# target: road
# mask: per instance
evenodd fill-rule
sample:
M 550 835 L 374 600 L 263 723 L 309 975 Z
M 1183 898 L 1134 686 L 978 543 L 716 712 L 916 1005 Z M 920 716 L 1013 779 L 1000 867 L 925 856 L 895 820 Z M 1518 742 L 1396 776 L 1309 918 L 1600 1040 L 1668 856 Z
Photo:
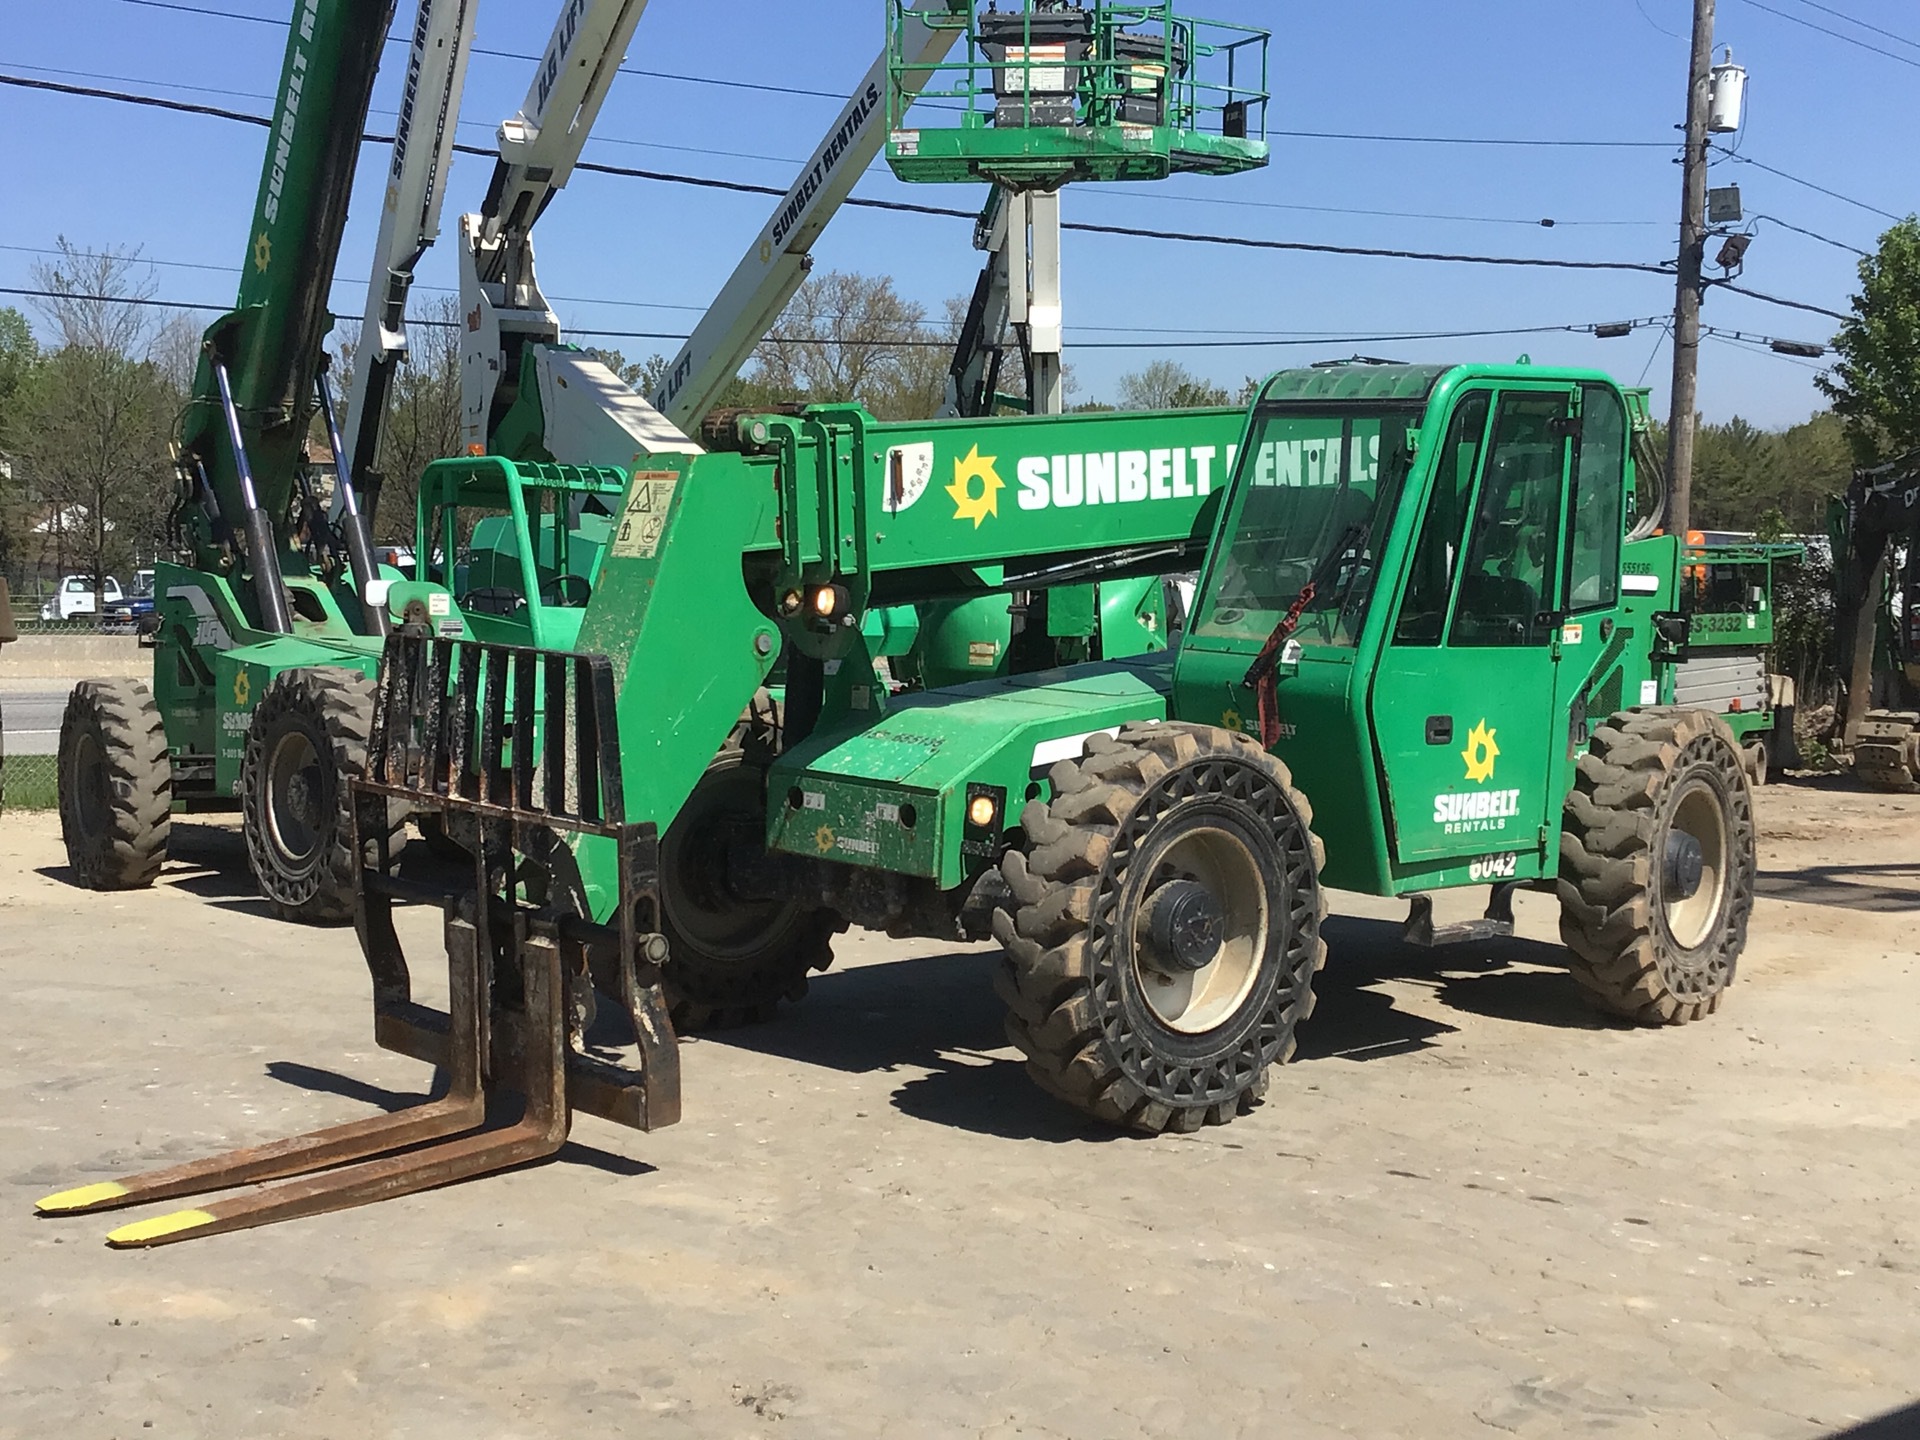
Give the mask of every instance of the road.
M 351 932 L 280 926 L 260 913 L 234 828 L 176 821 L 177 855 L 153 892 L 100 896 L 69 883 L 54 817 L 9 815 L 0 827 L 0 990 L 9 1001 L 0 1101 L 0 1437 L 677 1437 L 1298 1440 L 1585 1436 L 1816 1440 L 1883 1416 L 1887 1440 L 1920 1428 L 1920 1216 L 1913 1199 L 1920 1090 L 1920 797 L 1867 796 L 1832 784 L 1759 791 L 1762 878 L 1741 974 L 1719 1015 L 1679 1030 L 1638 1031 L 1594 1018 L 1562 965 L 1552 898 L 1521 895 L 1518 937 L 1427 953 L 1402 946 L 1392 906 L 1339 895 L 1319 1005 L 1262 1108 L 1226 1127 L 1143 1142 L 1093 1129 L 1034 1089 L 1002 1039 L 989 949 L 842 936 L 837 965 L 774 1023 L 684 1044 L 686 1120 L 649 1136 L 584 1118 L 556 1161 L 371 1207 L 144 1253 L 107 1251 L 108 1216 L 36 1222 L 30 1202 L 49 1191 L 376 1112 L 420 1096 L 428 1073 L 371 1043 L 367 977 Z M 436 915 L 416 908 L 400 917 L 422 999 L 445 995 Z
M 4 719 L 5 753 L 9 755 L 50 755 L 56 753 L 59 727 L 72 682 L 55 680 L 0 681 L 0 718 Z

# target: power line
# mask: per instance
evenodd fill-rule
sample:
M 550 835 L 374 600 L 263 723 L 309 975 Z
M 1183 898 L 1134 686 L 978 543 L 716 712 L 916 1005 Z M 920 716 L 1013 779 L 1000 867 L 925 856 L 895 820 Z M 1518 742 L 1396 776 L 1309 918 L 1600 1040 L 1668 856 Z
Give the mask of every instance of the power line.
M 1920 49 L 1920 42 L 1862 20 L 1814 0 L 1797 0 L 1797 2 L 1811 9 L 1822 12 L 1840 19 L 1847 23 L 1913 48 Z
M 1652 141 L 1525 137 L 1444 136 L 1268 129 L 1268 137 L 1342 141 L 1429 145 L 1540 148 L 1653 149 L 1674 149 L 1673 143 L 1665 141 Z
M 1418 144 L 1560 148 L 1672 148 L 1668 142 L 1564 139 L 1533 137 L 1446 137 L 1296 130 L 1268 131 L 1269 136 L 1302 139 Z M 621 66 L 617 73 L 703 85 L 838 100 L 847 98 L 837 92 Z M 177 0 L 119 0 L 124 4 L 286 28 L 287 21 L 187 4 Z M 537 64 L 543 57 L 475 46 L 473 54 Z M 405 43 L 396 35 L 388 43 Z
M 644 69 L 622 65 L 616 73 L 702 85 L 845 101 L 845 95 L 829 91 Z M 272 26 L 285 29 L 289 22 L 285 20 L 180 3 L 176 0 L 118 0 L 122 3 L 141 7 Z M 471 50 L 474 55 L 538 64 L 544 57 L 476 46 Z M 406 41 L 398 36 L 390 36 L 387 43 L 405 45 Z
M 1782 307 L 1817 314 L 1841 321 L 1853 318 L 1843 313 L 1804 302 L 1786 299 L 1750 289 L 1728 281 L 1712 282 L 1719 287 L 1744 296 Z
M 1521 257 L 1354 246 L 1154 229 L 1067 220 L 1061 228 L 1079 232 L 1286 252 L 1516 267 L 1608 272 L 1671 273 L 1666 265 L 1641 262 L 1577 260 L 1543 257 Z M 264 128 L 271 123 L 266 117 L 195 103 L 1 74 L 0 84 L 220 118 Z M 786 188 L 717 178 L 635 168 L 581 160 L 575 168 L 581 171 L 778 198 L 788 193 Z M 909 202 L 854 196 L 844 202 L 848 207 L 975 221 L 975 211 Z M 455 152 L 497 159 L 495 150 L 456 143 Z M 371 143 L 391 143 L 392 136 L 367 134 L 362 137 Z
M 1541 228 L 1578 227 L 1634 227 L 1661 226 L 1666 222 L 1643 220 L 1571 219 L 1475 216 L 1440 212 L 1418 212 L 1264 201 L 1170 193 L 1157 187 L 1124 189 L 1096 184 L 1081 184 L 1074 187 L 1075 195 L 1090 194 L 1125 197 L 1131 200 L 1144 200 L 1295 212 Z
M 1911 67 L 1920 69 L 1920 60 L 1898 54 L 1826 26 L 1774 7 L 1761 0 L 1745 0 L 1748 5 L 1789 22 L 1826 35 L 1858 48 Z
M 1303 346 L 1335 346 L 1563 333 L 1592 334 L 1597 324 L 1585 323 L 1361 334 L 1279 332 L 1257 338 L 1226 340 L 1119 340 L 1074 342 L 1075 349 L 1141 350 L 1184 349 L 1248 349 Z M 36 287 L 0 286 L 0 294 L 28 298 L 55 299 L 224 314 L 232 307 L 147 297 L 77 294 Z M 568 327 L 568 334 L 581 338 L 683 341 L 689 336 L 677 333 Z M 921 334 L 883 338 L 872 343 L 921 348 L 952 348 L 952 337 Z M 769 335 L 765 343 L 782 344 L 833 343 L 830 337 Z M 460 329 L 460 322 L 410 318 L 409 325 L 429 329 Z M 1659 322 L 1653 316 L 1622 323 L 1637 328 Z
M 1752 218 L 1764 221 L 1862 257 L 1867 257 L 1869 252 L 1852 245 L 1769 215 L 1757 213 Z
M 1868 204 L 1754 159 L 1715 144 L 1714 149 L 1725 158 L 1740 163 L 1752 165 L 1761 170 L 1832 198 L 1896 222 L 1904 217 Z
M 1098 185 L 1076 186 L 1076 194 L 1123 195 L 1134 201 L 1143 199 L 1175 204 L 1199 204 L 1320 214 L 1538 228 L 1587 227 L 1638 228 L 1658 226 L 1665 222 L 1647 220 L 1573 219 L 1475 216 L 1441 212 L 1412 212 L 1372 208 L 1261 201 L 1124 189 Z M 20 70 L 121 84 L 134 84 L 265 101 L 275 98 L 268 94 L 185 84 L 173 81 L 8 62 Z M 595 134 L 592 143 L 791 165 L 804 163 L 797 157 L 779 156 Z M 456 122 L 462 129 L 487 131 L 491 128 L 481 121 L 463 120 Z M 391 115 L 391 111 L 372 111 L 376 114 Z

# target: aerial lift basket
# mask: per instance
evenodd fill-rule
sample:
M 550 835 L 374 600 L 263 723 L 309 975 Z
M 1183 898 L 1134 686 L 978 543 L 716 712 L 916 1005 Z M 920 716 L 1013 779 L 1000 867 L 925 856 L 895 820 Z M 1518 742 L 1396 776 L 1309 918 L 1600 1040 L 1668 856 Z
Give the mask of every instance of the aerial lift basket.
M 680 1109 L 678 1055 L 660 979 L 668 948 L 660 929 L 656 830 L 625 819 L 611 667 L 605 658 L 451 639 L 408 625 L 390 636 L 383 657 L 366 773 L 353 782 L 355 854 L 361 856 L 355 924 L 373 983 L 376 1041 L 447 1071 L 447 1095 L 394 1113 L 47 1197 L 37 1208 L 48 1216 L 111 1209 L 273 1180 L 284 1183 L 121 1227 L 107 1237 L 113 1247 L 156 1245 L 330 1211 L 439 1186 L 551 1155 L 565 1142 L 575 1109 L 646 1131 L 676 1122 Z M 439 824 L 469 856 L 471 876 L 453 888 L 389 875 L 379 814 L 395 799 Z M 437 902 L 443 911 L 450 1003 L 444 1014 L 416 1002 L 393 915 L 395 901 Z M 617 846 L 620 895 L 609 923 L 592 922 L 571 842 L 600 836 Z M 604 1058 L 601 1034 L 588 1046 L 599 998 L 625 1014 L 638 1064 Z M 517 1123 L 488 1127 L 488 1099 L 497 1091 L 516 1091 L 525 1101 Z

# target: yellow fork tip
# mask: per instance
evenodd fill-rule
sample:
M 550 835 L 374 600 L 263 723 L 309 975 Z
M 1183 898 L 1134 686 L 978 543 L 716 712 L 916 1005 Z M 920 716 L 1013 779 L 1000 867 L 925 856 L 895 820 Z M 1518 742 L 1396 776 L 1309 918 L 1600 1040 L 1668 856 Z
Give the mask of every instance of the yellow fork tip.
M 102 1182 L 52 1194 L 36 1202 L 36 1212 L 43 1215 L 80 1212 L 103 1205 L 128 1195 L 126 1187 L 116 1182 Z
M 213 1223 L 216 1217 L 206 1211 L 189 1209 L 134 1222 L 111 1231 L 105 1239 L 108 1246 L 118 1248 L 146 1245 L 175 1236 L 182 1232 Z

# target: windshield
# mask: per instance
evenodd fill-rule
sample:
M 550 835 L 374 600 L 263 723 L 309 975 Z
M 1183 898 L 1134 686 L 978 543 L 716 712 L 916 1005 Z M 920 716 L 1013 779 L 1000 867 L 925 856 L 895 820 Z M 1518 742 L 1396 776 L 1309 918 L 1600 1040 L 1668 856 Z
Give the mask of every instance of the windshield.
M 1194 620 L 1192 635 L 1264 640 L 1311 581 L 1315 592 L 1302 611 L 1296 634 L 1303 643 L 1350 646 L 1356 643 L 1374 585 L 1378 549 L 1385 542 L 1393 509 L 1411 463 L 1410 433 L 1417 428 L 1421 411 L 1408 407 L 1372 412 L 1276 406 L 1256 413 L 1248 443 L 1238 460 L 1222 548 L 1211 569 Z

